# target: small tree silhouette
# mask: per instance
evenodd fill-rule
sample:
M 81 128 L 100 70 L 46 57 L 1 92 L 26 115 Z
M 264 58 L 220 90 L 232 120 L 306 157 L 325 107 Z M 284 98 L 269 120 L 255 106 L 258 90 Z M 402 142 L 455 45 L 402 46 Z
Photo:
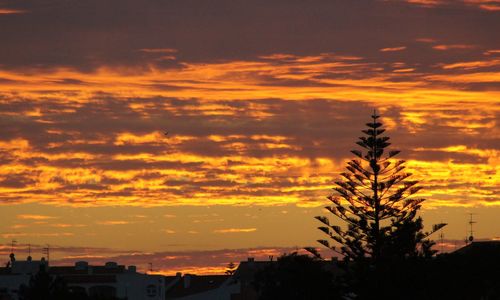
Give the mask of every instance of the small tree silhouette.
M 320 300 L 327 299 L 341 299 L 340 287 L 336 284 L 334 274 L 326 268 L 327 264 L 319 259 L 305 255 L 301 255 L 296 252 L 282 255 L 262 269 L 256 272 L 253 284 L 259 295 L 259 300 L 276 299 L 298 300 L 309 299 Z
M 19 289 L 19 299 L 24 300 L 57 300 L 74 299 L 71 295 L 65 281 L 58 277 L 53 278 L 46 270 L 46 265 L 40 263 L 40 268 L 38 272 L 31 276 L 29 281 L 28 286 L 22 284 Z
M 359 159 L 354 159 L 348 162 L 346 167 L 347 171 L 340 174 L 343 179 L 335 182 L 335 193 L 327 197 L 333 205 L 325 207 L 328 211 L 346 224 L 346 228 L 331 224 L 328 218 L 324 216 L 315 217 L 324 225 L 318 228 L 328 236 L 334 243 L 328 240 L 318 240 L 319 243 L 336 252 L 340 253 L 346 260 L 370 260 L 377 265 L 381 260 L 418 256 L 431 256 L 435 253 L 431 249 L 433 243 L 427 239 L 429 235 L 445 226 L 444 223 L 434 225 L 430 232 L 423 232 L 422 218 L 416 216 L 424 199 L 413 197 L 422 188 L 417 185 L 418 181 L 410 180 L 411 173 L 405 172 L 405 161 L 393 159 L 400 151 L 387 151 L 389 137 L 382 135 L 385 130 L 378 120 L 379 116 L 374 112 L 371 123 L 366 124 L 368 129 L 361 131 L 366 135 L 359 138 L 358 145 L 363 149 L 350 151 Z M 309 249 L 314 255 L 320 255 L 313 249 Z M 340 244 L 340 248 L 335 247 L 335 242 Z
M 237 266 L 232 262 L 230 262 L 227 266 L 225 273 L 227 275 L 233 275 L 235 273 Z

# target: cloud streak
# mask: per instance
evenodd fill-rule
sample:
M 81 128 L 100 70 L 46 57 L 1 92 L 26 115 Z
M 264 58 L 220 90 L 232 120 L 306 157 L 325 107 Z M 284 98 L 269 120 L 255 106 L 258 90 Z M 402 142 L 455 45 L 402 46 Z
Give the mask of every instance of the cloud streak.
M 257 228 L 228 228 L 224 229 L 218 229 L 214 230 L 214 233 L 218 233 L 222 234 L 229 233 L 248 233 L 257 231 Z
M 55 218 L 55 217 L 43 215 L 25 214 L 21 214 L 16 216 L 18 219 L 27 220 L 47 220 Z

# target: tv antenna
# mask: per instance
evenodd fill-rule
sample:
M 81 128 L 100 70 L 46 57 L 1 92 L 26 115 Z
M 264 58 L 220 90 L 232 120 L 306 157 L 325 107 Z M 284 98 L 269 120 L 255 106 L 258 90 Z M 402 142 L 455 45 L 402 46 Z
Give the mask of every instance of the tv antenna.
M 11 242 L 11 253 L 14 253 L 14 247 L 16 246 L 17 240 L 13 239 Z
M 442 230 L 439 235 L 440 239 L 440 252 L 443 253 L 444 251 L 444 233 Z
M 28 247 L 28 254 L 27 261 L 31 262 L 32 261 L 31 252 L 31 245 L 29 242 Z
M 474 235 L 473 224 L 478 223 L 475 221 L 473 221 L 473 213 L 470 213 L 470 219 L 468 223 L 469 225 L 470 226 L 468 240 L 467 238 L 468 243 L 472 243 L 474 239 Z
M 148 263 L 149 267 L 150 274 L 151 273 L 153 272 L 153 263 L 149 262 L 151 263 Z
M 47 247 L 46 247 L 42 249 L 42 253 L 47 255 L 47 263 L 49 263 L 50 259 L 50 247 L 47 243 Z

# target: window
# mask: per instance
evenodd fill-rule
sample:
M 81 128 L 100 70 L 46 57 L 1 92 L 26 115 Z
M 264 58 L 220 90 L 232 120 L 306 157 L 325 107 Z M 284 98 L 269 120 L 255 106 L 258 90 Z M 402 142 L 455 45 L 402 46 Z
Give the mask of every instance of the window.
M 93 286 L 89 288 L 89 294 L 91 297 L 102 298 L 111 298 L 116 297 L 116 288 L 112 286 L 100 285 L 102 286 Z
M 156 286 L 151 284 L 152 285 L 148 285 L 146 289 L 147 295 L 149 297 L 155 297 L 157 294 L 157 288 Z

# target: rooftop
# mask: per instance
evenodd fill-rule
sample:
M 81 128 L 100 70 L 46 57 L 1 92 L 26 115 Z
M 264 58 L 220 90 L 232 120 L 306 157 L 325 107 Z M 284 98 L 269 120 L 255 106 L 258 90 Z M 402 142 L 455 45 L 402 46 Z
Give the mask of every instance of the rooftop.
M 182 279 L 175 283 L 171 288 L 166 291 L 167 299 L 173 299 L 204 292 L 220 287 L 230 276 L 228 275 L 199 275 L 185 274 Z
M 500 241 L 475 241 L 453 252 L 453 254 L 465 255 L 474 256 L 481 256 L 485 257 L 498 256 L 500 257 Z

